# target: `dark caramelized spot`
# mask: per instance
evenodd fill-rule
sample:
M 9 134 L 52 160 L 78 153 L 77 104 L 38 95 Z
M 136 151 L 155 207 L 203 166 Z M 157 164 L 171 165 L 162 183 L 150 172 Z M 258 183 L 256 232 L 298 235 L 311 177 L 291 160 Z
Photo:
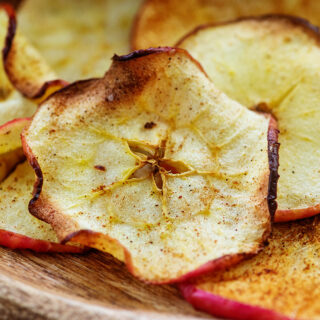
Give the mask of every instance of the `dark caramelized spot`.
M 155 127 L 156 126 L 156 122 L 155 124 L 152 120 L 151 122 L 146 122 L 144 126 L 145 129 L 151 129 Z
M 106 168 L 104 166 L 100 165 L 95 165 L 94 168 L 100 171 L 106 172 L 104 171 L 106 171 Z

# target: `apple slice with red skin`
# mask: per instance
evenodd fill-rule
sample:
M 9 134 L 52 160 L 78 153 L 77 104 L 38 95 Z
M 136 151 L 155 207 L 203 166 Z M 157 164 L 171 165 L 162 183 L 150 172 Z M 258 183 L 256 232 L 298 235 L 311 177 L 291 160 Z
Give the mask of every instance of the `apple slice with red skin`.
M 318 302 L 320 284 L 318 273 L 320 245 L 319 241 L 320 231 L 320 224 L 319 215 L 308 219 L 274 225 L 273 232 L 268 245 L 263 251 L 256 256 L 226 270 L 192 280 L 179 285 L 183 296 L 197 309 L 207 312 L 215 316 L 241 320 L 253 320 L 257 319 L 274 320 L 284 320 L 303 319 L 314 320 L 320 318 L 320 310 Z
M 249 108 L 257 108 L 273 113 L 279 124 L 280 159 L 278 193 L 278 208 L 275 215 L 275 222 L 295 220 L 312 216 L 320 212 L 320 172 L 318 163 L 320 159 L 320 143 L 318 125 L 320 118 L 320 97 L 318 86 L 320 79 L 320 37 L 318 29 L 306 21 L 298 18 L 282 16 L 263 16 L 265 17 L 249 18 L 219 25 L 209 25 L 200 27 L 184 37 L 177 46 L 184 48 L 190 52 L 194 58 L 199 60 L 212 80 L 220 90 Z
M 268 208 L 268 201 L 271 213 L 275 210 L 275 193 L 277 177 L 278 149 L 276 124 L 271 116 L 248 110 L 217 90 L 199 65 L 184 49 L 159 48 L 134 52 L 126 56 L 115 56 L 111 68 L 103 78 L 77 82 L 54 94 L 40 106 L 31 123 L 24 131 L 22 137 L 24 151 L 38 178 L 29 207 L 31 213 L 51 224 L 63 244 L 71 240 L 109 253 L 127 264 L 129 270 L 142 280 L 154 283 L 177 282 L 202 273 L 232 265 L 249 255 L 256 254 L 263 246 L 269 234 L 271 218 Z
M 181 6 L 181 0 L 145 0 L 140 8 L 133 25 L 131 36 L 131 48 L 134 50 L 162 46 L 174 46 L 178 40 L 193 29 L 200 25 L 211 23 L 219 23 L 234 20 L 243 17 L 256 16 L 268 14 L 283 14 L 305 18 L 314 24 L 320 26 L 320 5 L 319 1 L 309 0 L 264 0 L 260 1 L 254 0 L 185 0 Z
M 21 94 L 30 99 L 37 100 L 34 102 L 39 103 L 47 98 L 50 94 L 67 85 L 67 81 L 56 79 L 56 75 L 47 64 L 46 62 L 36 49 L 17 31 L 17 22 L 15 12 L 12 6 L 3 3 L 0 8 L 6 11 L 8 18 L 7 32 L 5 41 L 5 45 L 2 52 L 4 68 L 9 79 L 12 84 Z
M 64 252 L 79 253 L 83 251 L 83 248 L 77 246 L 65 245 L 58 243 L 56 236 L 50 225 L 32 216 L 28 211 L 28 203 L 31 196 L 34 182 L 34 173 L 27 161 L 18 165 L 14 171 L 0 184 L 0 245 L 13 249 L 28 249 L 39 252 Z

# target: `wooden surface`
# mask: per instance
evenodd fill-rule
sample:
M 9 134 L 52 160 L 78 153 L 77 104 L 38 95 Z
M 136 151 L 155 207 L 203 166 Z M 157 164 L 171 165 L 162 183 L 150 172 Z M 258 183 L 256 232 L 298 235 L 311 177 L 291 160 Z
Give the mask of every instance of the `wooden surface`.
M 178 290 L 174 286 L 164 285 L 166 286 L 147 285 L 134 278 L 126 269 L 123 264 L 108 255 L 94 251 L 82 255 L 56 254 L 39 254 L 28 251 L 13 251 L 0 247 L 0 319 L 55 319 L 64 320 L 75 319 L 80 320 L 84 319 L 143 320 L 150 319 L 154 320 L 161 319 L 214 319 L 204 314 L 196 311 L 181 298 Z

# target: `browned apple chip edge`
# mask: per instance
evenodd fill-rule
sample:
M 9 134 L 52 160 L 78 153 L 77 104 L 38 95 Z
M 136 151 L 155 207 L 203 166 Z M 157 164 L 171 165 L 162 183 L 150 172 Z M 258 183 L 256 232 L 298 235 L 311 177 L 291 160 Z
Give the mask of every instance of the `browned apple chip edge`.
M 175 45 L 177 48 L 187 38 L 195 34 L 204 29 L 211 27 L 222 26 L 232 24 L 238 22 L 250 20 L 257 21 L 261 21 L 273 19 L 284 19 L 291 22 L 293 25 L 297 25 L 303 27 L 306 33 L 310 34 L 313 37 L 320 43 L 320 28 L 312 24 L 307 20 L 300 17 L 283 14 L 267 14 L 258 16 L 250 17 L 242 17 L 228 21 L 221 22 L 217 23 L 209 23 L 203 24 L 195 28 L 182 37 Z

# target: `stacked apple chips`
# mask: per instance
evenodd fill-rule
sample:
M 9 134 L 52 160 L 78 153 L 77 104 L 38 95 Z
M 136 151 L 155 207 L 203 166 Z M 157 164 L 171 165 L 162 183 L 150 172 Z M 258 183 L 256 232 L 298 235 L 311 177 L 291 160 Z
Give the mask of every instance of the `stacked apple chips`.
M 2 46 L 0 125 L 0 244 L 12 248 L 41 251 L 80 252 L 91 247 L 110 254 L 126 264 L 129 271 L 140 279 L 153 284 L 176 283 L 185 299 L 195 307 L 216 316 L 234 319 L 320 319 L 318 279 L 320 221 L 316 215 L 320 212 L 320 135 L 318 127 L 320 116 L 320 36 L 317 28 L 298 15 L 320 24 L 320 4 L 316 1 L 187 0 L 181 7 L 177 1 L 153 0 L 140 1 L 86 0 L 50 1 L 26 0 L 18 7 L 18 17 L 10 5 L 2 5 L 0 15 L 0 35 Z

